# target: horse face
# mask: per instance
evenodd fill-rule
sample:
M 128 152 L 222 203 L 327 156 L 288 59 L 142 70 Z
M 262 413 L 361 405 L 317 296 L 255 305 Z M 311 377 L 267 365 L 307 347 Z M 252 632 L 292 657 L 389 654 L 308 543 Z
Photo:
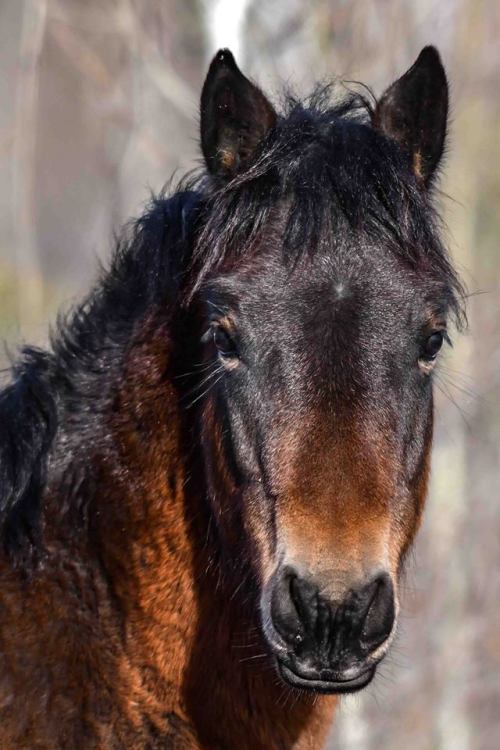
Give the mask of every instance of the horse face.
M 223 54 L 211 67 L 202 99 L 202 142 L 207 165 L 218 185 L 230 180 L 214 210 L 225 204 L 233 238 L 246 215 L 233 216 L 234 206 L 244 200 L 237 169 L 250 169 L 249 187 L 257 186 L 247 211 L 266 190 L 265 169 L 272 179 L 281 168 L 291 183 L 290 169 L 310 171 L 295 179 L 300 188 L 291 209 L 286 197 L 273 206 L 247 252 L 230 254 L 204 278 L 206 380 L 202 416 L 202 442 L 213 513 L 221 540 L 255 576 L 263 634 L 277 661 L 282 677 L 293 686 L 327 692 L 353 691 L 369 683 L 394 634 L 398 607 L 398 578 L 406 552 L 417 529 L 425 497 L 432 430 L 432 370 L 446 334 L 446 316 L 450 295 L 444 279 L 423 263 L 410 263 L 394 251 L 394 236 L 368 231 L 371 219 L 345 220 L 344 211 L 357 217 L 364 208 L 345 208 L 356 188 L 369 216 L 387 210 L 387 194 L 401 203 L 400 220 L 422 238 L 432 237 L 432 227 L 420 234 L 426 215 L 411 217 L 412 206 L 427 206 L 425 192 L 442 150 L 446 115 L 446 80 L 436 54 L 429 52 L 385 94 L 374 115 L 372 128 L 325 119 L 285 163 L 272 164 L 273 153 L 281 153 L 310 129 L 311 116 L 304 117 L 300 128 L 277 120 L 271 107 Z M 326 188 L 316 194 L 324 215 L 333 216 L 296 263 L 287 261 L 285 230 L 306 186 L 336 171 L 330 204 Z M 393 182 L 399 156 L 385 169 L 393 154 L 380 130 L 397 141 L 406 138 L 407 152 L 397 188 Z M 252 148 L 274 126 L 278 141 L 263 150 L 252 171 Z M 421 117 L 407 111 L 424 91 L 437 106 Z M 371 184 L 372 197 L 363 193 L 362 180 Z M 389 155 L 374 161 L 371 154 L 378 149 Z M 309 201 L 312 224 L 316 220 L 314 201 Z M 237 138 L 240 119 L 245 126 Z M 229 114 L 225 129 L 220 119 Z
M 424 500 L 432 426 L 431 373 L 446 324 L 445 315 L 435 316 L 440 300 L 428 298 L 425 286 L 379 248 L 366 248 L 361 259 L 359 250 L 313 257 L 291 275 L 274 253 L 265 253 L 248 268 L 214 278 L 207 290 L 206 350 L 216 382 L 204 407 L 206 459 L 217 518 L 235 549 L 250 544 L 252 564 L 259 584 L 262 621 L 267 641 L 278 656 L 283 673 L 294 684 L 341 690 L 360 686 L 371 678 L 374 666 L 387 649 L 396 623 L 398 570 L 418 524 Z

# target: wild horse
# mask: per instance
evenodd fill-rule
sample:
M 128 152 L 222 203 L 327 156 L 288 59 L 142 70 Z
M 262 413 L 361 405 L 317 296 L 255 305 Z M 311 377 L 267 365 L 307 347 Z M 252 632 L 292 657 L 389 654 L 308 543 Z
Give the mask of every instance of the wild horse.
M 288 96 L 281 112 L 239 70 L 229 50 L 219 52 L 211 64 L 201 97 L 201 145 L 207 169 L 168 197 L 161 195 L 128 231 L 93 293 L 57 327 L 49 351 L 26 348 L 0 398 L 0 511 L 3 561 L 0 576 L 0 744 L 3 749 L 164 748 L 238 750 L 321 748 L 338 694 L 366 687 L 393 640 L 398 612 L 398 579 L 421 516 L 426 492 L 433 421 L 432 374 L 450 322 L 463 318 L 462 288 L 440 239 L 432 185 L 444 148 L 448 102 L 446 77 L 436 49 L 427 46 L 413 66 L 376 103 L 354 92 L 332 101 L 331 89 L 318 90 L 303 102 Z

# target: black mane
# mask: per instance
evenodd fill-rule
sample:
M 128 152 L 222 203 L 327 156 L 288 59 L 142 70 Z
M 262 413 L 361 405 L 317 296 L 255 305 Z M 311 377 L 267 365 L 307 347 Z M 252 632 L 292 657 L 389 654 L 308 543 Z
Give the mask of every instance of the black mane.
M 135 326 L 153 306 L 187 304 L 195 288 L 229 256 L 251 253 L 254 239 L 278 208 L 286 212 L 283 251 L 293 262 L 303 253 L 311 253 L 324 233 L 346 227 L 367 234 L 371 240 L 383 243 L 405 262 L 437 279 L 448 290 L 450 303 L 459 321 L 462 317 L 462 288 L 436 232 L 438 218 L 427 194 L 419 185 L 401 148 L 371 127 L 372 105 L 366 97 L 350 94 L 332 104 L 332 87 L 323 87 L 303 102 L 287 95 L 276 127 L 272 129 L 249 168 L 223 185 L 204 173 L 178 186 L 171 197 L 155 197 L 143 217 L 128 227 L 117 246 L 110 266 L 87 299 L 58 325 L 49 352 L 25 348 L 19 363 L 12 368 L 13 382 L 0 393 L 0 537 L 8 551 L 36 546 L 41 500 L 55 438 L 70 413 L 71 425 L 97 419 L 109 406 L 109 394 Z
M 90 431 L 89 441 L 93 440 L 99 420 L 109 407 L 112 396 L 112 387 L 118 376 L 128 344 L 136 326 L 155 305 L 173 306 L 181 279 L 184 257 L 192 243 L 193 215 L 199 195 L 181 185 L 171 198 L 160 196 L 153 199 L 142 217 L 128 226 L 117 243 L 109 269 L 101 271 L 101 278 L 86 299 L 66 316 L 61 316 L 52 334 L 50 352 L 26 346 L 12 369 L 12 382 L 0 392 L 0 543 L 9 554 L 19 553 L 20 558 L 31 560 L 37 550 L 41 499 L 46 481 L 49 461 L 61 470 L 63 460 L 68 463 L 74 453 L 85 451 L 85 445 L 72 445 L 72 431 L 77 442 L 81 442 L 86 430 Z M 68 433 L 64 437 L 66 457 L 52 456 L 56 435 L 62 430 Z

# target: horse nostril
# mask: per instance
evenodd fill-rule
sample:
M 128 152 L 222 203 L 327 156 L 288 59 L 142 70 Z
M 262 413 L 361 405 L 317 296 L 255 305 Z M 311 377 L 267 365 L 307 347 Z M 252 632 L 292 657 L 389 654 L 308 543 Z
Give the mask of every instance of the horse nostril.
M 296 576 L 290 569 L 286 569 L 275 582 L 272 593 L 271 602 L 271 615 L 274 626 L 280 635 L 288 642 L 293 643 L 297 637 L 302 637 L 300 633 L 300 619 L 291 592 L 293 581 Z
M 381 574 L 368 584 L 361 593 L 368 603 L 362 626 L 360 637 L 360 644 L 365 652 L 372 652 L 387 639 L 392 630 L 395 617 L 395 607 L 393 586 L 390 577 L 386 574 Z
M 286 568 L 274 585 L 271 601 L 271 615 L 275 628 L 286 641 L 294 648 L 299 648 L 310 635 L 315 627 L 318 615 L 318 592 L 316 586 L 308 581 L 299 577 L 292 569 Z
M 307 632 L 312 630 L 316 622 L 318 605 L 318 592 L 317 587 L 305 579 L 293 576 L 290 583 L 290 594 L 301 623 L 304 628 Z

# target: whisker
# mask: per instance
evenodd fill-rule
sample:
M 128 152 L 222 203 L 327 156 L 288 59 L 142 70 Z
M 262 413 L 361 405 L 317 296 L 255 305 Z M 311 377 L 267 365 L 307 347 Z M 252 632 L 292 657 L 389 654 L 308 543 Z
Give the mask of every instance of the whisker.
M 444 374 L 441 374 L 441 378 L 442 382 L 446 382 L 447 385 L 454 388 L 458 391 L 471 399 L 476 399 L 480 401 L 485 401 L 484 397 L 479 394 L 472 391 L 464 386 L 458 384 L 450 377 Z
M 187 405 L 186 408 L 187 409 L 191 408 L 194 404 L 207 394 L 223 377 L 222 373 L 216 380 L 211 383 L 207 389 L 200 394 Z M 222 369 L 224 369 L 223 367 L 222 365 Z
M 444 381 L 438 377 L 436 380 L 436 386 L 443 395 L 445 395 L 450 401 L 457 409 L 466 426 L 469 431 L 471 430 L 471 426 L 466 415 L 463 410 L 458 403 L 453 397 L 448 390 Z
M 195 392 L 195 391 L 201 387 L 212 378 L 212 377 L 223 369 L 224 369 L 224 366 L 220 364 L 214 367 L 216 365 L 219 363 L 212 363 L 211 368 L 211 372 L 207 375 L 198 383 L 191 389 L 191 393 Z
M 197 375 L 208 370 L 213 366 L 213 361 L 208 362 L 204 362 L 197 365 L 195 364 L 191 366 L 197 369 L 176 375 L 174 379 L 179 379 L 194 375 Z
M 188 391 L 183 398 L 186 398 L 193 395 L 207 383 L 212 379 L 221 373 L 225 370 L 224 365 L 216 362 L 212 363 L 212 367 L 215 365 L 214 369 L 199 382 L 193 388 Z
M 242 663 L 251 661 L 259 659 L 267 658 L 270 656 L 266 653 L 259 653 L 261 654 L 252 655 L 254 656 L 245 657 L 239 660 L 239 663 Z

